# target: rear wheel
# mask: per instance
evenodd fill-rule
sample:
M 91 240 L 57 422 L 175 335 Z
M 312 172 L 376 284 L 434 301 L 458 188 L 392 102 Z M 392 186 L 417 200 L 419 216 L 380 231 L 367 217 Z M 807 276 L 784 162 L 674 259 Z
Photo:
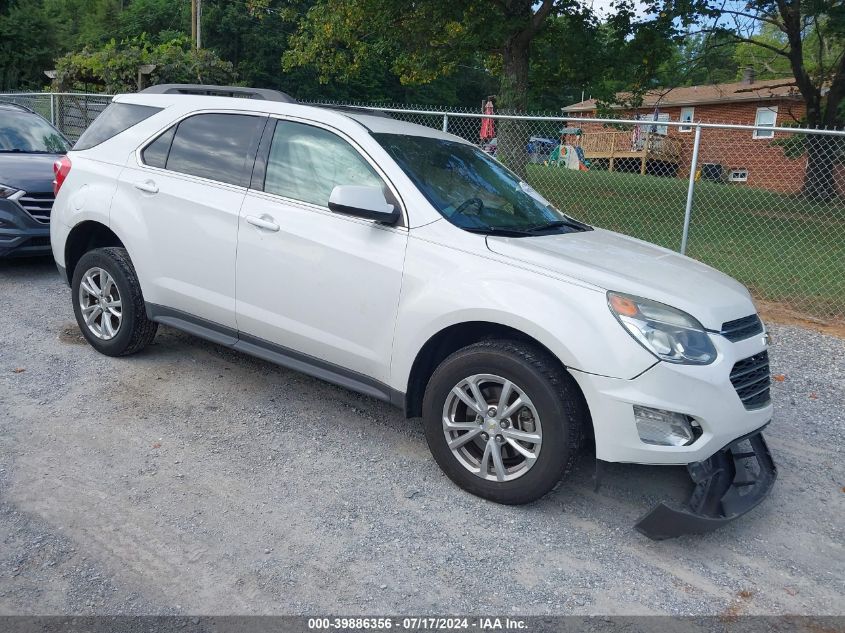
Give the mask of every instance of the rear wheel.
M 82 256 L 75 268 L 72 283 L 73 306 L 78 325 L 84 337 L 97 351 L 110 356 L 128 355 L 137 352 L 152 341 L 157 331 L 157 324 L 147 318 L 141 289 L 133 266 L 126 250 L 121 247 L 96 248 Z
M 502 339 L 477 343 L 452 354 L 437 368 L 428 384 L 423 405 L 425 432 L 432 454 L 445 473 L 458 485 L 474 494 L 500 503 L 517 504 L 533 501 L 550 491 L 571 468 L 582 442 L 586 420 L 586 411 L 574 381 L 546 351 L 529 344 Z

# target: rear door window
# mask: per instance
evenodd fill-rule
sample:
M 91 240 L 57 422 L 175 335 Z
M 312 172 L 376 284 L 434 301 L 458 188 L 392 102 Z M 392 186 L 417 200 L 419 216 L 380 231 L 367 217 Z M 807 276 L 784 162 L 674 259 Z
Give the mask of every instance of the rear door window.
M 113 103 L 100 113 L 93 122 L 79 138 L 72 149 L 76 151 L 89 149 L 98 145 L 159 112 L 163 108 L 126 103 Z
M 266 121 L 266 117 L 246 115 L 209 113 L 196 115 L 183 120 L 178 124 L 166 158 L 166 169 L 230 184 L 245 185 L 245 174 L 247 165 L 251 170 L 252 164 L 247 161 L 254 158 L 257 139 Z M 144 150 L 145 163 L 148 150 L 152 150 L 153 161 L 161 161 L 163 147 L 155 147 L 158 141 L 166 138 L 166 133 Z M 160 165 L 147 162 L 155 167 Z

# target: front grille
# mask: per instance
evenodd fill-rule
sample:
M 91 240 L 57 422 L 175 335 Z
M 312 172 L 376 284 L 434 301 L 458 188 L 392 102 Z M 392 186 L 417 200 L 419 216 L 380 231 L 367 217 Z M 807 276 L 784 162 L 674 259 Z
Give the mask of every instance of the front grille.
M 36 220 L 47 225 L 50 220 L 51 211 L 54 201 L 54 197 L 52 193 L 43 194 L 27 193 L 18 199 L 19 204 Z
M 726 338 L 733 342 L 743 340 L 755 335 L 763 332 L 763 326 L 757 314 L 753 314 L 748 316 L 723 323 L 720 333 Z
M 758 409 L 770 403 L 770 377 L 768 353 L 764 351 L 735 363 L 730 375 L 730 379 L 746 409 Z

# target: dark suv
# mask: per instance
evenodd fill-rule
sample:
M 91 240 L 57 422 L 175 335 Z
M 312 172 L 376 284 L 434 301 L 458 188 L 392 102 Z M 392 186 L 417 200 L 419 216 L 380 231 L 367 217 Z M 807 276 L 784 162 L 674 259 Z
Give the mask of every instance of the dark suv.
M 50 215 L 54 200 L 53 183 L 53 163 L 70 149 L 70 143 L 59 131 L 39 115 L 23 106 L 6 102 L 0 102 L 0 257 L 48 254 L 50 250 L 49 229 Z

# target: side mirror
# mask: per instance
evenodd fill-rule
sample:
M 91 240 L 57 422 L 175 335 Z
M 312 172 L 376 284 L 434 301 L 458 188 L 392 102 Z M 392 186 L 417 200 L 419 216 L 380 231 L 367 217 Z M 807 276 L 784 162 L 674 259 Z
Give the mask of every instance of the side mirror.
M 385 224 L 395 224 L 399 218 L 399 209 L 394 205 L 387 202 L 380 187 L 351 185 L 338 185 L 332 190 L 329 200 L 328 206 L 331 211 L 371 220 Z

